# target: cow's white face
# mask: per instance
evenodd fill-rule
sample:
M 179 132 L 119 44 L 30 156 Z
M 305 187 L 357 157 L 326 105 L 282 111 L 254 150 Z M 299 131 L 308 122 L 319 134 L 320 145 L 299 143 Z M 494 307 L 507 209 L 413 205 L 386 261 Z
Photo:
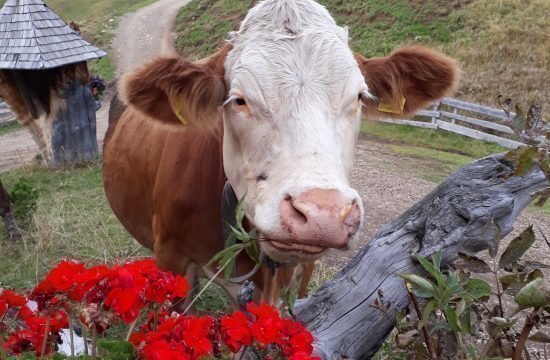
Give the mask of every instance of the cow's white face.
M 238 197 L 242 199 L 247 216 L 265 239 L 260 245 L 266 254 L 277 260 L 302 260 L 317 257 L 327 248 L 347 249 L 358 237 L 363 213 L 362 200 L 349 184 L 355 147 L 360 127 L 362 97 L 369 96 L 368 89 L 357 62 L 347 43 L 347 31 L 337 26 L 326 10 L 312 1 L 295 1 L 299 6 L 295 9 L 288 9 L 290 1 L 267 1 L 254 8 L 232 40 L 233 47 L 225 63 L 225 78 L 229 87 L 228 100 L 224 109 L 224 131 L 223 154 L 226 174 Z M 294 24 L 275 15 L 294 10 Z M 307 26 L 299 23 L 307 21 Z

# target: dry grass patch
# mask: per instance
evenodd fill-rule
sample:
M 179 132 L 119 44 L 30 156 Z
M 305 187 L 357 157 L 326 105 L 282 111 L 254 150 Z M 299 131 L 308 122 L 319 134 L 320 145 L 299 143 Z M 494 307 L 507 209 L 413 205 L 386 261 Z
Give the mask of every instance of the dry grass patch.
M 454 40 L 444 47 L 445 51 L 461 60 L 463 72 L 459 90 L 455 97 L 481 103 L 497 106 L 496 98 L 500 94 L 509 96 L 526 107 L 528 103 L 535 102 L 545 106 L 545 113 L 549 112 L 548 102 L 550 95 L 550 0 L 478 0 L 463 9 L 451 15 L 450 19 L 458 23 L 461 30 L 454 35 Z

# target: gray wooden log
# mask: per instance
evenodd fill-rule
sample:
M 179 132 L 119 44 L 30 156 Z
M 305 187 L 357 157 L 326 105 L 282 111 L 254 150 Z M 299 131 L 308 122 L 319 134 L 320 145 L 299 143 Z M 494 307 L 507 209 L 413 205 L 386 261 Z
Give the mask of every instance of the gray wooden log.
M 490 254 L 496 254 L 500 240 L 512 231 L 514 222 L 523 209 L 531 202 L 533 193 L 549 185 L 540 169 L 522 177 L 513 176 L 513 165 L 504 161 L 501 153 L 475 161 L 460 169 L 419 202 L 399 217 L 382 227 L 367 246 L 331 281 L 325 284 L 310 298 L 297 302 L 296 317 L 311 330 L 316 341 L 315 352 L 324 359 L 367 359 L 376 353 L 395 325 L 395 314 L 409 305 L 409 298 L 404 282 L 398 275 L 405 273 L 421 273 L 421 269 L 413 260 L 411 253 L 416 252 L 425 257 L 442 251 L 444 265 L 453 262 L 459 252 L 473 254 L 489 248 Z M 392 305 L 387 315 L 371 306 L 378 297 L 378 289 L 383 291 L 384 301 Z
M 76 79 L 63 93 L 64 103 L 58 111 L 52 126 L 52 144 L 53 158 L 50 165 L 55 168 L 76 164 L 93 160 L 98 157 L 98 147 L 96 133 L 96 114 L 95 112 L 96 104 L 89 84 L 83 84 L 80 79 Z
M 0 217 L 2 217 L 4 221 L 5 227 L 6 232 L 9 240 L 14 241 L 21 239 L 21 233 L 16 223 L 14 214 L 12 210 L 11 202 L 11 198 L 6 190 L 3 186 L 2 182 L 0 180 Z

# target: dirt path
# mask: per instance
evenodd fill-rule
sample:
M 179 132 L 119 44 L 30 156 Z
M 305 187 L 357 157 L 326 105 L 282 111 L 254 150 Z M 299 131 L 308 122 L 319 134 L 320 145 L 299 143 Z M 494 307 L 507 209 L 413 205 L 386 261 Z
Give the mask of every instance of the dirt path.
M 113 46 L 115 50 L 113 56 L 117 66 L 117 77 L 129 71 L 157 55 L 168 54 L 173 51 L 173 45 L 175 35 L 172 31 L 178 9 L 187 4 L 190 0 L 159 0 L 150 5 L 123 17 L 119 25 Z M 8 171 L 32 162 L 33 158 L 38 154 L 38 148 L 26 129 L 0 135 L 0 173 Z M 108 122 L 108 107 L 110 99 L 106 97 L 102 100 L 103 106 L 97 113 L 97 134 L 98 142 L 101 149 Z
M 175 20 L 175 16 L 180 8 L 187 4 L 190 0 L 159 0 L 151 5 L 141 9 L 134 13 L 125 16 L 120 23 L 113 45 L 115 52 L 117 67 L 117 75 L 119 76 L 130 71 L 135 67 L 158 55 L 164 55 L 172 53 L 175 36 L 173 32 Z

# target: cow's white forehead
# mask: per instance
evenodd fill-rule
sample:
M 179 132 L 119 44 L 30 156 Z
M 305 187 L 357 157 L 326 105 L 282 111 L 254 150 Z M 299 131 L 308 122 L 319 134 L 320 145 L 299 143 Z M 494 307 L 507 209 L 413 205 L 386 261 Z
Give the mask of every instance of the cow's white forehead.
M 267 36 L 272 38 L 281 37 L 294 37 L 310 31 L 317 31 L 322 30 L 336 34 L 345 42 L 347 41 L 347 30 L 338 26 L 326 8 L 312 0 L 266 0 L 261 2 L 249 11 L 241 25 L 240 29 L 232 34 L 234 40 L 242 40 L 247 37 Z
M 265 0 L 250 11 L 238 31 L 231 34 L 230 40 L 234 48 L 229 54 L 225 62 L 226 80 L 232 85 L 243 89 L 254 90 L 256 86 L 258 91 L 249 91 L 265 99 L 275 97 L 284 100 L 285 94 L 291 99 L 296 97 L 295 91 L 308 91 L 321 95 L 315 88 L 323 89 L 332 93 L 342 91 L 341 86 L 352 76 L 357 81 L 363 80 L 358 74 L 357 64 L 347 44 L 347 29 L 339 27 L 324 7 L 311 0 Z M 268 94 L 265 91 L 278 92 Z

